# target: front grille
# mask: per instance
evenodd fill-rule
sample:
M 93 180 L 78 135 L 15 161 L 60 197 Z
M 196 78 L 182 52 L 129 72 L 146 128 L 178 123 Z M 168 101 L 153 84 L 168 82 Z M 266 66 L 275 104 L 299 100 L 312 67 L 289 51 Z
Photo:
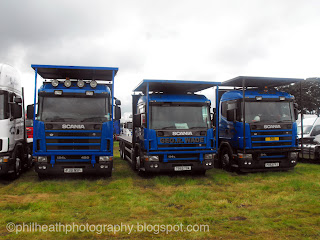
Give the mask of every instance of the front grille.
M 86 150 L 96 150 L 94 151 L 100 150 L 101 146 L 101 131 L 99 130 L 94 131 L 78 130 L 69 131 L 67 132 L 63 130 L 57 130 L 53 131 L 47 130 L 46 133 L 46 147 L 48 151 L 61 150 L 79 150 L 77 151 Z
M 83 146 L 55 146 L 47 145 L 47 150 L 100 150 L 100 145 L 98 146 L 87 145 Z
M 251 130 L 251 136 L 252 148 L 258 148 L 256 149 L 263 148 L 271 148 L 277 146 L 291 147 L 292 145 L 292 129 L 284 129 L 280 131 L 278 130 Z

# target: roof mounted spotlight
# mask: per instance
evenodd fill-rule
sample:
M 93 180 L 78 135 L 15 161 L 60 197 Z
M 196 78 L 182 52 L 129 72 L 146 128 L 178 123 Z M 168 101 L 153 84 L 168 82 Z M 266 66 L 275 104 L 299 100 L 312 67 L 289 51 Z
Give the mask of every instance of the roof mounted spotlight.
M 93 79 L 90 83 L 90 87 L 92 88 L 96 88 L 97 86 L 97 82 L 94 80 Z
M 59 85 L 59 81 L 57 79 L 53 79 L 51 83 L 53 87 L 57 87 Z
M 68 78 L 67 77 L 64 83 L 64 86 L 68 88 L 71 87 L 71 80 Z
M 78 80 L 77 85 L 80 89 L 81 88 L 84 87 L 85 83 L 83 80 Z

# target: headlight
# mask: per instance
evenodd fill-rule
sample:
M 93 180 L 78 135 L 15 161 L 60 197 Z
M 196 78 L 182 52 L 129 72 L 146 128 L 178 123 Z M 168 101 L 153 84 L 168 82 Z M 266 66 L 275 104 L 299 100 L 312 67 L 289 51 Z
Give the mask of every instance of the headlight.
M 85 83 L 83 80 L 80 80 L 77 82 L 77 86 L 80 88 L 84 87 Z
M 159 161 L 159 156 L 144 156 L 145 161 L 150 161 L 154 162 Z
M 37 160 L 40 164 L 41 161 L 42 163 L 47 162 L 47 156 L 39 156 L 38 155 Z
M 64 86 L 68 88 L 71 87 L 71 80 L 70 79 L 66 79 L 64 83 Z
M 53 79 L 51 83 L 53 87 L 57 87 L 59 85 L 59 81 L 57 79 Z
M 111 156 L 99 156 L 99 162 L 106 162 L 114 160 L 113 159 L 113 157 Z
M 9 156 L 1 156 L 0 159 L 0 163 L 3 163 L 8 162 L 9 158 Z
M 214 154 L 204 154 L 204 159 L 206 160 L 210 160 L 214 159 Z
M 92 88 L 96 88 L 97 86 L 97 82 L 94 80 L 90 82 L 90 87 Z
M 290 152 L 290 159 L 296 160 L 298 157 L 298 152 Z
M 238 157 L 241 159 L 252 159 L 252 154 L 248 154 L 238 153 Z

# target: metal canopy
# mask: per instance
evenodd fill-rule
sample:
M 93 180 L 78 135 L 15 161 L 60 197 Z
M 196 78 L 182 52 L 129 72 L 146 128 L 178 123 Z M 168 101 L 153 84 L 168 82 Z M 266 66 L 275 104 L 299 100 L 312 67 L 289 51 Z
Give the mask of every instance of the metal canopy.
M 72 79 L 95 80 L 100 80 L 113 81 L 113 71 L 115 76 L 119 68 L 99 67 L 77 66 L 71 66 L 51 65 L 31 65 L 32 69 L 37 69 L 37 73 L 44 79 L 64 79 L 68 78 Z
M 293 78 L 284 78 L 264 77 L 243 76 L 238 76 L 238 77 L 222 82 L 221 86 L 240 87 L 255 87 L 262 88 L 266 86 L 269 87 L 274 87 L 288 85 L 292 83 L 296 83 L 304 80 L 305 79 Z
M 147 84 L 149 84 L 149 91 L 153 92 L 174 93 L 185 93 L 190 92 L 192 93 L 200 91 L 211 87 L 216 86 L 222 84 L 219 82 L 195 81 L 170 80 L 151 80 L 145 79 L 133 90 L 136 92 L 144 92 L 145 94 L 146 90 Z

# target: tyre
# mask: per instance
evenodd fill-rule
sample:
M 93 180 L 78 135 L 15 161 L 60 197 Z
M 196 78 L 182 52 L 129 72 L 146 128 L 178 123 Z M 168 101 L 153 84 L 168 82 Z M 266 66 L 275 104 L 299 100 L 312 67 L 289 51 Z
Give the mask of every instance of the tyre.
M 121 154 L 121 158 L 124 160 L 126 160 L 125 153 L 125 144 L 122 143 L 121 146 L 120 150 Z
M 112 176 L 112 172 L 110 172 L 112 171 L 101 174 L 101 177 L 104 178 L 110 178 Z
M 22 162 L 20 157 L 17 151 L 18 150 L 14 151 L 12 158 L 14 159 L 14 166 L 13 173 L 10 174 L 9 177 L 10 180 L 14 180 L 20 177 L 22 170 Z
M 196 170 L 198 171 L 194 171 L 193 174 L 197 176 L 205 176 L 206 172 L 206 170 Z
M 47 177 L 46 175 L 42 173 L 38 173 L 38 177 L 40 180 L 44 180 L 48 178 Z
M 220 166 L 225 170 L 230 171 L 231 167 L 232 156 L 231 155 L 230 151 L 226 146 L 224 149 L 223 147 L 220 157 Z

